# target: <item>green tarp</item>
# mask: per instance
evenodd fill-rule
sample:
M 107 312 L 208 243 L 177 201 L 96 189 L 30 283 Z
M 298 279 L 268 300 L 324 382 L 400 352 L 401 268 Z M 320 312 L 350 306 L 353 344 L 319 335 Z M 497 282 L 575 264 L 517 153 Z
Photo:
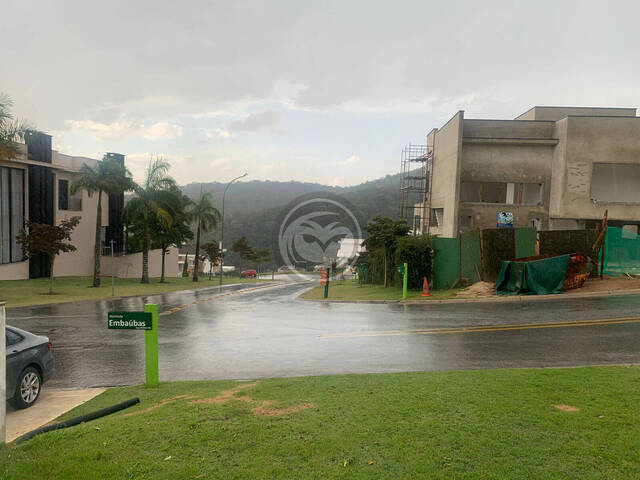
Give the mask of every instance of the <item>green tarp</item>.
M 608 275 L 640 274 L 640 236 L 634 232 L 625 230 L 618 227 L 608 227 L 605 239 L 604 268 L 604 273 Z
M 499 294 L 515 294 L 519 293 L 532 294 L 544 294 L 561 293 L 565 279 L 569 260 L 569 254 L 559 256 L 524 262 L 508 261 L 503 261 L 496 283 L 496 288 Z

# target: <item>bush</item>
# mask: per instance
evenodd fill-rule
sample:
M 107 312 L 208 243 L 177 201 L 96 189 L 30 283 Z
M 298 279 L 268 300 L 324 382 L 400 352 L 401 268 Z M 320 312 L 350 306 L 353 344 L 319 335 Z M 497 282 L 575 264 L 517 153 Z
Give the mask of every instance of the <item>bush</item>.
M 418 290 L 422 288 L 424 276 L 430 283 L 432 276 L 433 254 L 433 238 L 429 235 L 422 235 L 420 236 L 413 236 L 403 237 L 398 240 L 398 245 L 396 251 L 394 271 L 398 271 L 396 265 L 401 265 L 406 262 L 408 265 L 408 288 Z

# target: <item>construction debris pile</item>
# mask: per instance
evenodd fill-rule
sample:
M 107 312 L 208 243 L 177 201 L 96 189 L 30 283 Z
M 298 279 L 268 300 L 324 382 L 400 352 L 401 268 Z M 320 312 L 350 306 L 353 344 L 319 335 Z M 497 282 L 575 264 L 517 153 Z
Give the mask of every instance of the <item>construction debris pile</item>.
M 496 294 L 494 283 L 490 282 L 482 282 L 477 282 L 461 291 L 456 294 L 456 298 L 485 298 L 490 297 Z

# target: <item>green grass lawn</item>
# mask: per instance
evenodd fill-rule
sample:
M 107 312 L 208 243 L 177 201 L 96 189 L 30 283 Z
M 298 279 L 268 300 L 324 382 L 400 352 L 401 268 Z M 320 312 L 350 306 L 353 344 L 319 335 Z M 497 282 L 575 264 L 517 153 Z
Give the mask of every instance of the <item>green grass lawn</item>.
M 0 281 L 0 301 L 6 301 L 7 307 L 33 305 L 106 298 L 111 297 L 111 278 L 103 277 L 101 286 L 97 288 L 90 287 L 92 283 L 92 277 L 61 277 L 54 280 L 54 295 L 47 295 L 49 282 L 49 278 L 22 280 Z M 150 284 L 141 284 L 139 279 L 115 279 L 115 297 L 162 293 L 182 290 L 215 286 L 219 285 L 219 277 L 208 281 L 208 276 L 202 275 L 197 283 L 193 282 L 191 278 L 167 278 L 165 283 L 159 283 L 159 278 L 152 278 Z M 223 284 L 238 283 L 250 283 L 264 280 L 247 279 L 235 277 L 223 277 Z
M 140 405 L 85 424 L 41 435 L 21 445 L 0 446 L 0 477 L 7 479 L 189 479 L 193 478 L 248 479 L 258 478 L 309 479 L 337 478 L 434 479 L 631 479 L 640 477 L 640 419 L 638 403 L 640 396 L 640 367 L 593 367 L 569 369 L 529 369 L 311 377 L 261 380 L 257 384 L 208 403 L 190 402 L 219 396 L 221 392 L 243 384 L 228 381 L 165 383 L 155 390 L 138 386 L 112 389 L 63 416 L 67 419 L 138 395 L 142 399 Z M 297 411 L 274 415 L 289 407 L 298 407 Z
M 340 280 L 330 282 L 330 286 L 328 300 L 398 300 L 402 299 L 402 288 L 395 287 L 391 286 L 385 289 L 382 285 L 374 285 L 370 284 L 362 285 L 358 285 L 357 280 Z M 411 290 L 407 291 L 407 299 L 431 300 L 437 300 L 454 298 L 456 293 L 461 290 L 457 288 L 455 289 L 441 290 L 431 290 L 431 297 L 421 297 L 421 291 Z M 318 286 L 302 294 L 299 298 L 309 300 L 323 300 L 324 287 Z

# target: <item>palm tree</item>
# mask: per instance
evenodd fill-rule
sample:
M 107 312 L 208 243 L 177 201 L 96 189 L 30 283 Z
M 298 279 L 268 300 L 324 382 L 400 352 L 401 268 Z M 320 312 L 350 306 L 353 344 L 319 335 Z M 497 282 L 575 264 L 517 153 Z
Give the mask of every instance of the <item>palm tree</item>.
M 133 229 L 139 232 L 141 240 L 143 258 L 141 283 L 149 284 L 148 261 L 148 256 L 151 245 L 151 232 L 153 223 L 157 221 L 161 225 L 167 228 L 172 226 L 175 209 L 180 207 L 181 200 L 180 196 L 176 194 L 177 186 L 174 179 L 167 174 L 170 165 L 160 157 L 150 161 L 143 185 L 134 185 L 135 196 L 127 204 L 123 212 L 123 218 L 126 223 L 133 226 Z
M 20 141 L 24 141 L 26 135 L 33 130 L 24 122 L 19 120 L 15 120 L 10 110 L 13 104 L 12 100 L 6 94 L 0 94 L 0 160 L 14 158 L 18 152 L 18 145 Z
M 189 211 L 192 221 L 196 223 L 196 234 L 195 257 L 193 279 L 194 283 L 198 281 L 198 265 L 201 233 L 205 233 L 216 227 L 221 217 L 221 213 L 213 206 L 211 192 L 203 192 L 201 187 L 200 197 L 189 206 Z
M 71 186 L 71 193 L 74 194 L 80 190 L 85 190 L 90 195 L 97 192 L 97 201 L 96 222 L 94 246 L 94 260 L 93 287 L 100 287 L 100 266 L 101 244 L 102 216 L 102 192 L 111 195 L 119 195 L 126 191 L 133 190 L 134 184 L 129 171 L 122 164 L 106 155 L 93 167 L 83 164 L 80 170 L 80 176 Z

